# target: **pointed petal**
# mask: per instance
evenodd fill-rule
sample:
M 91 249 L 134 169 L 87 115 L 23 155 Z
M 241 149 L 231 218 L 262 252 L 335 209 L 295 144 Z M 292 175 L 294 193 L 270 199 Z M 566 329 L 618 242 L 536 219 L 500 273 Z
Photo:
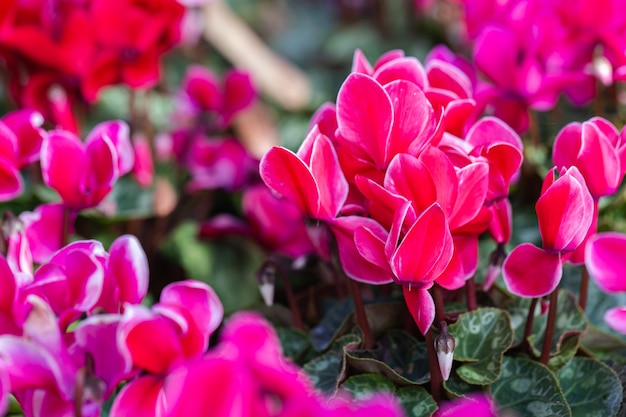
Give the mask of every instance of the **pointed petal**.
M 147 257 L 138 239 L 132 235 L 124 235 L 117 238 L 111 245 L 109 252 L 110 253 L 107 274 L 112 274 L 119 288 L 119 299 L 121 303 L 127 303 L 136 304 L 140 303 L 147 294 L 149 277 L 148 262 Z
M 482 162 L 476 162 L 462 168 L 457 172 L 458 184 L 458 192 L 452 213 L 449 218 L 449 226 L 452 231 L 468 223 L 476 217 L 483 206 L 486 198 L 489 182 L 489 164 Z
M 387 169 L 384 182 L 384 188 L 404 197 L 412 203 L 414 208 L 418 213 L 423 211 L 437 201 L 437 190 L 431 174 L 423 162 L 411 155 L 402 153 L 393 158 Z
M 560 281 L 562 274 L 562 262 L 559 254 L 551 253 L 545 251 L 529 243 L 525 243 L 516 247 L 508 256 L 504 262 L 502 271 L 504 280 L 510 292 L 521 297 L 534 298 L 545 296 L 549 294 L 556 289 Z
M 453 211 L 458 192 L 458 178 L 452 163 L 446 154 L 438 148 L 432 147 L 428 147 L 420 154 L 419 158 L 428 169 L 434 182 L 437 192 L 437 201 L 443 210 L 445 214 L 449 216 Z
M 337 113 L 338 129 L 342 137 L 347 141 L 364 150 L 369 156 L 378 169 L 385 168 L 386 153 L 386 146 L 393 123 L 393 106 L 388 94 L 379 83 L 372 78 L 363 74 L 353 73 L 346 80 L 340 88 L 337 99 Z
M 319 191 L 320 205 L 319 219 L 330 219 L 336 217 L 339 213 L 348 196 L 349 186 L 340 166 L 335 148 L 326 136 L 321 135 L 314 144 L 311 157 L 311 171 L 316 181 Z
M 1 121 L 14 132 L 18 142 L 18 166 L 22 167 L 27 164 L 38 160 L 42 142 L 47 133 L 40 127 L 44 124 L 44 119 L 40 112 L 25 109 L 21 109 L 7 113 L 1 120 Z
M 373 75 L 373 76 L 380 84 L 384 86 L 397 80 L 404 80 L 414 85 L 420 90 L 425 90 L 427 83 L 427 79 L 426 72 L 424 68 L 417 58 L 413 57 L 399 57 L 399 58 L 391 60 L 377 67 Z
M 267 152 L 260 162 L 260 173 L 261 177 L 267 186 L 275 192 L 281 195 L 294 204 L 303 213 L 311 217 L 315 218 L 319 212 L 320 208 L 320 200 L 318 188 L 312 173 L 300 158 L 290 150 L 280 147 L 274 147 Z
M 383 269 L 389 269 L 389 263 L 385 253 L 385 245 L 388 235 L 387 231 L 383 227 L 376 223 L 372 223 L 371 225 L 357 227 L 354 234 L 354 241 L 358 252 L 367 261 Z
M 395 214 L 400 206 L 401 206 L 409 200 L 395 193 L 364 176 L 359 175 L 355 178 L 357 187 L 362 194 L 368 199 L 367 206 L 370 216 L 386 228 L 391 228 Z M 412 219 L 416 219 L 413 212 Z
M 623 274 L 624 259 L 626 259 L 626 235 L 614 232 L 606 232 L 597 234 L 590 239 L 587 244 L 585 254 L 585 264 L 589 272 L 590 276 L 594 278 L 599 287 L 604 291 L 610 293 L 626 292 L 626 281 Z
M 386 146 L 385 157 L 385 164 L 388 164 L 391 159 L 399 153 L 411 151 L 422 148 L 427 144 L 435 130 L 435 116 L 431 105 L 422 91 L 415 84 L 402 80 L 392 82 L 384 87 L 390 97 L 393 107 L 393 126 Z M 414 144 L 418 141 L 422 144 Z
M 392 256 L 390 262 L 393 272 L 401 282 L 411 282 L 415 283 L 432 282 L 445 270 L 453 254 L 453 244 L 444 213 L 438 205 L 434 204 L 422 214 L 408 231 Z
M 18 169 L 12 162 L 4 158 L 0 158 L 0 201 L 6 201 L 11 200 L 21 194 L 23 190 L 23 181 Z
M 131 171 L 135 162 L 133 149 L 130 137 L 130 129 L 127 123 L 121 120 L 115 120 L 100 123 L 93 128 L 85 139 L 85 145 L 104 136 L 106 136 L 116 150 L 118 170 L 118 174 L 121 176 Z
M 418 289 L 405 286 L 403 286 L 403 292 L 406 304 L 418 328 L 423 335 L 430 329 L 435 317 L 435 307 L 434 302 L 427 288 Z

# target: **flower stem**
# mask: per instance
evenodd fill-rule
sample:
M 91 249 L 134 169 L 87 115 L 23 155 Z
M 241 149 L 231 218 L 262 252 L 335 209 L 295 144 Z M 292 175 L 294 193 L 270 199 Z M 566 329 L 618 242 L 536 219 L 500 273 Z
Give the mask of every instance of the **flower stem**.
M 279 277 L 283 286 L 291 312 L 294 325 L 298 330 L 303 330 L 304 328 L 299 307 L 288 277 L 279 261 L 270 258 L 266 260 L 264 264 L 261 266 L 261 270 L 270 269 Z
M 528 339 L 531 334 L 534 321 L 534 316 L 538 299 L 539 298 L 533 298 L 530 305 L 526 321 L 522 343 L 527 343 Z
M 353 299 L 355 308 L 355 312 L 357 324 L 363 332 L 364 342 L 364 349 L 372 349 L 374 346 L 374 341 L 369 324 L 362 300 L 360 288 L 359 283 L 352 279 L 348 278 L 350 289 Z
M 431 390 L 431 394 L 436 402 L 439 403 L 442 399 L 442 377 L 437 358 L 435 348 L 433 334 L 433 328 L 426 332 L 425 339 L 427 347 L 427 351 L 430 375 Z
M 586 306 L 588 292 L 589 274 L 587 269 L 584 264 L 582 267 L 581 279 L 579 293 L 579 298 L 578 303 L 581 309 L 584 313 Z
M 435 306 L 435 323 L 439 323 L 445 320 L 445 313 L 442 292 L 440 285 L 434 284 L 432 288 L 432 294 Z
M 69 243 L 70 229 L 70 225 L 72 214 L 72 209 L 68 207 L 64 207 L 63 218 L 63 223 L 61 241 L 61 247 L 65 247 Z
M 465 286 L 466 290 L 466 295 L 467 307 L 468 311 L 473 311 L 477 309 L 476 292 L 475 277 L 473 274 L 466 282 Z
M 547 365 L 549 359 L 555 325 L 557 308 L 558 296 L 558 287 L 550 295 L 549 303 L 550 302 L 547 321 L 542 349 L 540 358 L 540 362 L 545 365 Z

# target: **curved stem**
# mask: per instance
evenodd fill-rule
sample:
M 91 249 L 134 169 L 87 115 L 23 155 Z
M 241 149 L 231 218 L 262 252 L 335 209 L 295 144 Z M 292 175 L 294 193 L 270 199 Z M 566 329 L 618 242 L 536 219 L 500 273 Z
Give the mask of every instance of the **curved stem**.
M 364 349 L 372 349 L 374 346 L 374 341 L 369 324 L 362 300 L 360 288 L 359 284 L 355 280 L 348 278 L 349 285 L 350 289 L 353 299 L 355 308 L 355 312 L 357 323 L 363 332 L 364 340 Z
M 523 340 L 522 338 L 523 343 L 527 343 L 528 338 L 531 334 L 534 321 L 534 316 L 538 299 L 539 298 L 533 298 L 529 308 L 525 326 L 524 331 Z
M 432 294 L 435 306 L 435 323 L 439 323 L 445 320 L 445 313 L 441 286 L 434 284 L 432 288 Z
M 545 365 L 547 365 L 549 359 L 555 325 L 557 308 L 558 296 L 558 287 L 550 295 L 550 302 L 548 315 L 543 344 L 540 358 L 540 362 Z
M 586 306 L 588 292 L 589 274 L 587 269 L 584 264 L 582 267 L 581 279 L 579 293 L 579 298 L 578 303 L 581 309 L 584 313 Z

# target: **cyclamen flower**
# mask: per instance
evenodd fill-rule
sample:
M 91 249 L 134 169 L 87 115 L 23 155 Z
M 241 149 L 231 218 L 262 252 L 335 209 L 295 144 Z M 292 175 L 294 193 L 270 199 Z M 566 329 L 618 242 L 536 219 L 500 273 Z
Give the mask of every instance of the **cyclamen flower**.
M 583 242 L 592 223 L 594 212 L 593 199 L 577 167 L 571 167 L 567 171 L 563 170 L 556 180 L 556 167 L 551 170 L 544 181 L 542 192 L 536 205 L 543 250 L 528 242 L 517 246 L 509 255 L 503 265 L 503 276 L 507 287 L 513 294 L 524 297 L 541 297 L 549 294 L 557 288 L 562 275 L 562 265 L 576 248 Z
M 97 125 L 87 137 L 84 143 L 76 136 L 70 132 L 59 130 L 52 130 L 42 144 L 41 159 L 41 165 L 44 182 L 50 187 L 56 190 L 67 207 L 78 210 L 96 206 L 106 197 L 119 177 L 131 170 L 134 163 L 134 158 L 129 137 L 129 129 L 125 122 L 108 122 Z
M 586 238 L 587 239 L 597 231 L 598 203 L 601 197 L 613 194 L 619 186 L 626 171 L 626 143 L 613 124 L 602 118 L 596 117 L 582 123 L 573 122 L 567 125 L 558 133 L 553 146 L 553 159 L 558 168 L 576 166 L 579 170 L 585 181 L 594 200 L 594 211 L 593 222 Z M 570 259 L 570 262 L 580 264 L 584 262 L 585 244 L 582 244 Z
M 40 150 L 42 142 L 47 133 L 39 127 L 43 124 L 43 118 L 40 113 L 29 110 L 17 110 L 4 115 L 0 120 L 0 201 L 10 200 L 22 193 L 23 183 L 19 170 L 26 165 L 39 159 Z
M 590 275 L 596 282 L 602 291 L 611 294 L 626 292 L 626 282 L 623 278 L 624 263 L 626 258 L 626 235 L 615 232 L 603 232 L 595 235 L 590 238 L 587 244 L 585 252 L 585 264 Z M 605 322 L 614 330 L 620 333 L 626 334 L 626 306 L 610 308 L 604 315 Z

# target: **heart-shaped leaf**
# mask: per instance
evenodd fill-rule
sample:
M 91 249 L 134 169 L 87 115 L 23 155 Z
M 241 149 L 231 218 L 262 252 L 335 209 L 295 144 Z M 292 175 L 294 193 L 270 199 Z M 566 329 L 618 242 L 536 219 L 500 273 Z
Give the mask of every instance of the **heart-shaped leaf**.
M 361 343 L 361 339 L 357 335 L 349 334 L 338 338 L 329 350 L 329 351 L 311 360 L 303 366 L 304 371 L 308 374 L 315 387 L 326 394 L 335 394 L 340 383 L 345 377 L 346 364 L 345 357 L 345 351 L 354 349 Z
M 429 393 L 424 388 L 417 386 L 412 386 L 408 387 L 404 387 L 397 390 L 395 394 L 397 398 L 398 398 L 406 413 L 407 417 L 430 417 L 438 409 L 437 404 Z
M 571 409 L 573 417 L 604 417 L 615 416 L 620 408 L 623 398 L 622 385 L 617 375 L 609 367 L 591 358 L 575 357 L 557 373 L 558 380 Z
M 456 338 L 456 346 L 453 359 L 464 362 L 470 362 L 460 366 L 456 371 L 463 380 L 471 384 L 488 385 L 497 379 L 500 372 L 503 353 L 510 347 L 513 341 L 513 333 L 509 316 L 506 311 L 493 308 L 483 308 L 460 315 L 457 322 L 449 326 L 449 333 Z
M 341 384 L 341 388 L 347 391 L 357 400 L 371 397 L 374 393 L 382 391 L 392 393 L 395 391 L 395 386 L 393 382 L 381 375 L 375 374 L 360 374 L 348 378 Z
M 503 410 L 512 410 L 521 416 L 536 417 L 572 417 L 571 412 L 563 393 L 554 374 L 545 366 L 535 361 L 522 357 L 504 357 L 502 365 L 502 371 L 500 376 L 490 387 L 491 392 L 499 407 Z

